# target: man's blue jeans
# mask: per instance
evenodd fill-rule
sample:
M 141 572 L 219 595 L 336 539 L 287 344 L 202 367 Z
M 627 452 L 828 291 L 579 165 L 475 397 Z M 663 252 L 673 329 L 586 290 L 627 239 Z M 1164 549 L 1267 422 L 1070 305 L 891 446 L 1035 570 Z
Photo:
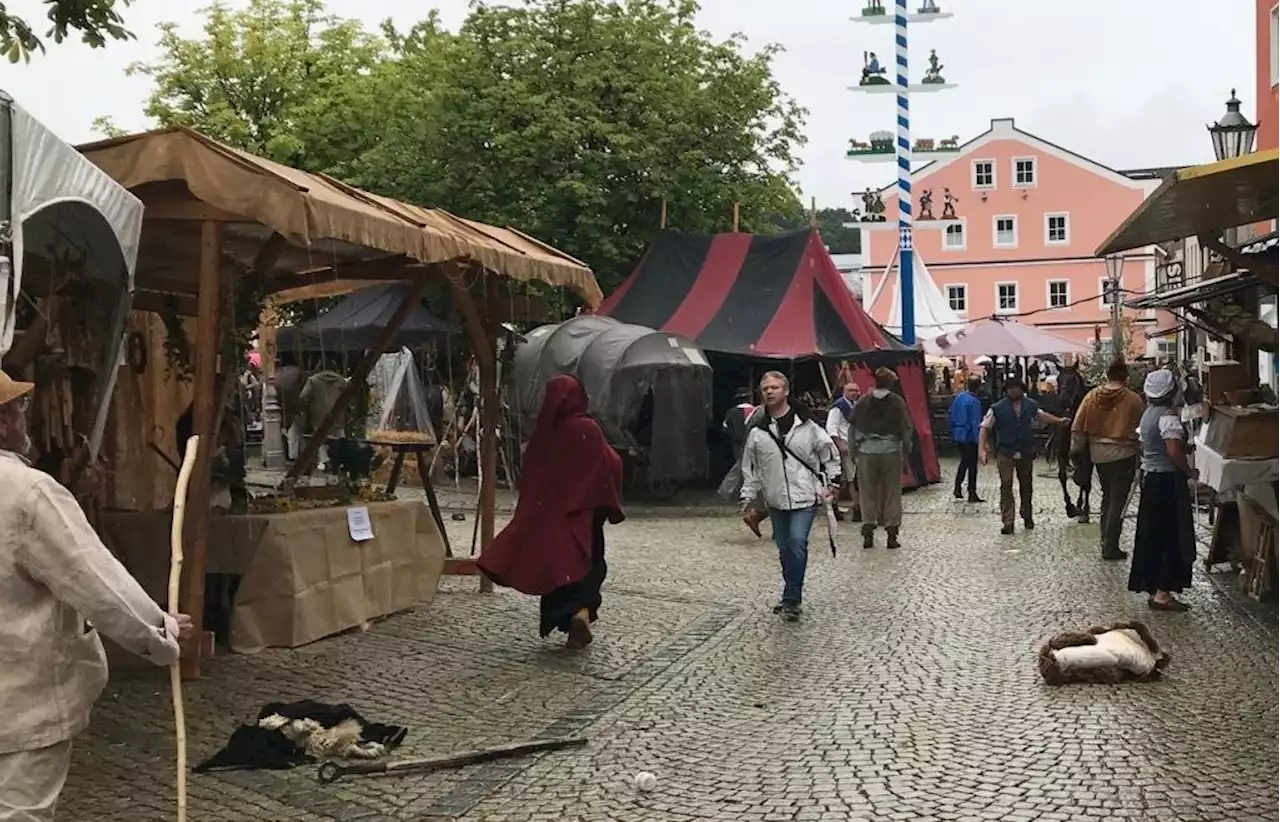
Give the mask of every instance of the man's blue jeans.
M 782 599 L 783 604 L 801 604 L 805 573 L 807 565 L 809 536 L 817 510 L 817 506 L 793 510 L 769 510 L 774 540 L 778 548 L 784 584 Z

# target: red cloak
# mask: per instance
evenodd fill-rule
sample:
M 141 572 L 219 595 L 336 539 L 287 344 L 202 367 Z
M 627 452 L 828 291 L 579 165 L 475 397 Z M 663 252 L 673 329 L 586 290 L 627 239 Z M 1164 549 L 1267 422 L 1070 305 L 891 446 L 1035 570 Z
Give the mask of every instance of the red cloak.
M 518 502 L 513 519 L 482 554 L 478 564 L 483 573 L 497 584 L 533 595 L 546 595 L 561 586 L 582 580 L 591 568 L 593 519 L 596 508 L 603 508 L 610 523 L 624 520 L 621 503 L 622 460 L 609 444 L 599 424 L 587 414 L 587 395 L 576 378 L 560 374 L 549 381 L 536 425 L 524 454 Z

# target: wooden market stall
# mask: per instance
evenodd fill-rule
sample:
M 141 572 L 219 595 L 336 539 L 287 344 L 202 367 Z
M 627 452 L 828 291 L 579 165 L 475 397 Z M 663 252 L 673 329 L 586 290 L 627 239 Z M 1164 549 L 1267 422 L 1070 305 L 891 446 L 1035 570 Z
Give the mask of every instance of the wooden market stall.
M 1273 394 L 1259 386 L 1256 363 L 1259 350 L 1274 353 L 1280 343 L 1275 327 L 1261 320 L 1259 308 L 1263 295 L 1276 295 L 1278 260 L 1274 233 L 1260 242 L 1231 243 L 1225 235 L 1242 226 L 1276 221 L 1280 207 L 1276 182 L 1280 151 L 1271 149 L 1213 163 L 1182 169 L 1173 174 L 1121 224 L 1095 252 L 1100 257 L 1154 243 L 1193 237 L 1217 255 L 1199 282 L 1125 301 L 1129 308 L 1163 308 L 1230 344 L 1232 361 L 1205 364 L 1204 404 L 1207 421 L 1195 441 L 1193 458 L 1201 486 L 1211 494 L 1214 528 L 1205 562 L 1206 568 L 1225 561 L 1242 567 L 1245 592 L 1259 598 L 1274 598 L 1277 593 L 1277 504 L 1280 472 L 1277 445 L 1277 409 Z
M 297 463 L 309 463 L 349 397 L 365 377 L 397 327 L 432 280 L 447 282 L 480 362 L 482 395 L 480 516 L 482 552 L 493 538 L 497 403 L 493 331 L 503 280 L 565 288 L 593 307 L 602 297 L 591 271 L 583 264 L 514 230 L 477 224 L 439 210 L 421 208 L 358 190 L 323 175 L 310 174 L 231 148 L 190 130 L 178 128 L 125 136 L 80 147 L 83 154 L 146 204 L 133 307 L 195 318 L 195 338 L 192 346 L 194 431 L 202 440 L 190 496 L 195 501 L 209 498 L 212 448 L 203 447 L 220 427 L 228 374 L 239 367 L 233 346 L 223 344 L 258 324 L 263 302 L 272 294 L 314 288 L 340 294 L 339 284 L 406 281 L 405 300 L 349 381 L 352 386 L 319 427 Z M 208 505 L 191 505 L 186 516 L 187 557 L 181 595 L 182 609 L 200 624 L 204 610 L 204 580 L 212 525 Z M 199 656 L 183 661 L 186 676 L 199 675 Z M 117 460 L 121 467 L 138 453 L 125 453 Z

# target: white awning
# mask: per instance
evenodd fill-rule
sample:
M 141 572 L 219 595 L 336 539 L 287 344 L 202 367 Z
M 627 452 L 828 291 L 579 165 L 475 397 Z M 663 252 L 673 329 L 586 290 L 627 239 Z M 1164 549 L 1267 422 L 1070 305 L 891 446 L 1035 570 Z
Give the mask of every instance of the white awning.
M 75 149 L 60 139 L 19 106 L 11 103 L 13 168 L 12 205 L 13 260 L 11 277 L 0 277 L 0 354 L 12 346 L 18 294 L 22 284 L 24 255 L 46 258 L 60 272 L 73 266 L 86 274 L 132 292 L 144 210 L 143 203 Z

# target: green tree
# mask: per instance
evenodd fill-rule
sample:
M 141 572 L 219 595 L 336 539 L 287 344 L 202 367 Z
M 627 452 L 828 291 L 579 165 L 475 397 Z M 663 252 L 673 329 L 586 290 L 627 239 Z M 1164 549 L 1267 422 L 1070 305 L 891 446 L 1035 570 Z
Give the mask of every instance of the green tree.
M 416 32 L 413 51 L 402 49 L 397 59 L 405 78 L 428 77 L 432 85 L 414 105 L 391 111 L 381 140 L 359 163 L 359 183 L 409 200 L 441 206 L 472 218 L 513 225 L 590 263 L 606 291 L 620 280 L 658 229 L 662 200 L 668 200 L 669 225 L 684 231 L 726 231 L 737 201 L 744 232 L 763 227 L 765 215 L 801 213 L 791 178 L 797 164 L 795 149 L 802 141 L 803 110 L 781 90 L 772 73 L 773 46 L 748 56 L 740 36 L 718 42 L 694 26 L 697 4 L 691 0 L 532 0 L 517 8 L 476 5 L 458 34 L 450 38 L 431 26 Z
M 162 126 L 187 126 L 234 146 L 295 167 L 343 175 L 352 161 L 376 142 L 379 96 L 387 45 L 383 39 L 364 30 L 359 22 L 326 15 L 321 0 L 252 0 L 247 7 L 232 9 L 218 1 L 208 9 L 202 37 L 188 39 L 180 36 L 174 23 L 163 24 L 159 44 L 163 55 L 157 62 L 131 65 L 129 73 L 150 76 L 155 86 L 144 111 Z M 101 131 L 112 125 L 98 122 Z
M 44 0 L 50 25 L 43 37 L 52 37 L 55 43 L 61 43 L 71 31 L 78 31 L 83 42 L 94 48 L 103 47 L 108 39 L 119 40 L 131 39 L 133 35 L 123 27 L 123 18 L 116 8 L 118 0 Z M 24 17 L 8 12 L 6 3 L 0 1 L 0 53 L 4 53 L 11 63 L 29 59 L 33 51 L 45 52 L 44 42 Z M 128 6 L 133 0 L 119 0 L 118 6 Z
M 852 213 L 846 209 L 840 208 L 817 209 L 815 217 L 819 233 L 831 254 L 857 254 L 861 252 L 861 231 L 857 228 L 846 228 L 844 224 L 855 221 Z M 785 216 L 781 214 L 773 214 L 767 219 L 768 227 L 760 230 L 785 231 L 797 230 L 807 227 L 810 223 L 809 217 L 802 215 Z

